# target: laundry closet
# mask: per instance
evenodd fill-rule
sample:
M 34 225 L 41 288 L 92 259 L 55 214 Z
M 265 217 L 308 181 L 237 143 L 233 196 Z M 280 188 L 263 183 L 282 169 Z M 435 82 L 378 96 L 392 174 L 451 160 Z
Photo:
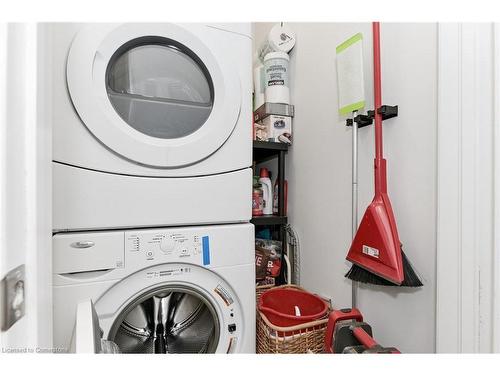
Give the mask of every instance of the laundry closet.
M 399 106 L 398 116 L 383 122 L 384 150 L 387 160 L 388 189 L 404 250 L 421 277 L 424 286 L 420 288 L 385 287 L 359 283 L 357 289 L 357 305 L 372 326 L 378 342 L 396 346 L 404 352 L 433 352 L 435 347 L 436 218 L 437 118 L 437 45 L 438 37 L 436 24 L 410 24 L 380 23 L 383 104 Z M 288 221 L 297 233 L 300 245 L 300 285 L 331 300 L 336 307 L 350 307 L 352 298 L 351 281 L 344 276 L 352 264 L 345 259 L 352 240 L 352 127 L 346 126 L 346 120 L 352 116 L 339 114 L 339 95 L 336 48 L 357 34 L 362 35 L 365 108 L 358 113 L 365 114 L 373 107 L 373 68 L 372 23 L 288 23 L 283 24 L 292 29 L 296 38 L 295 46 L 289 53 L 290 85 L 290 102 L 295 108 L 293 120 L 293 143 L 289 148 L 286 160 L 286 178 L 288 182 Z M 358 128 L 358 197 L 357 210 L 359 223 L 373 195 L 374 124 Z M 276 23 L 254 23 L 254 52 L 266 44 Z M 279 165 L 270 161 L 262 165 L 276 174 Z
M 2 185 L 2 247 L 0 255 L 2 349 L 66 353 L 161 354 L 258 353 L 417 353 L 498 351 L 498 252 L 495 235 L 496 191 L 495 147 L 499 141 L 494 130 L 496 83 L 494 31 L 490 24 L 257 22 L 231 23 L 49 23 L 5 25 L 0 33 L 0 56 L 6 63 L 1 110 L 4 119 Z

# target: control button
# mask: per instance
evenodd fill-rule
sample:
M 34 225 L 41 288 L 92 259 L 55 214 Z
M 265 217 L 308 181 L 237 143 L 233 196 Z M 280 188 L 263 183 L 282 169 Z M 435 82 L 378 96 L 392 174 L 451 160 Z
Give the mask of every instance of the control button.
M 236 331 L 236 324 L 229 324 L 228 326 L 228 330 L 231 334 L 232 333 Z
M 169 237 L 164 237 L 166 238 L 163 238 L 160 244 L 160 250 L 164 253 L 168 253 L 173 251 L 175 247 L 176 243 L 176 241 Z
M 154 252 L 150 250 L 146 252 L 146 256 L 148 259 L 152 259 L 154 256 Z

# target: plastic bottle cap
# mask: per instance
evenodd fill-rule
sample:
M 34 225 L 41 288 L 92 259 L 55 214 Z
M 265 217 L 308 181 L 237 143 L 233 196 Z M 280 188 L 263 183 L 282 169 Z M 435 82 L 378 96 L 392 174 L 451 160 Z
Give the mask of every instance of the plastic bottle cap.
M 264 58 L 264 62 L 265 62 L 271 59 L 284 59 L 288 61 L 290 60 L 289 55 L 285 52 L 270 52 L 266 54 Z
M 260 171 L 260 178 L 262 178 L 269 177 L 269 173 L 267 168 L 261 168 Z

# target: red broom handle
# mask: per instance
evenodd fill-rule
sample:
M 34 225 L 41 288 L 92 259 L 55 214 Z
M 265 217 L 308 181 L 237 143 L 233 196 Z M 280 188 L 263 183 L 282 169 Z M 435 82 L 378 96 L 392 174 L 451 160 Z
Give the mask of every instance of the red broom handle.
M 375 141 L 376 159 L 383 159 L 382 125 L 382 116 L 378 112 L 378 110 L 381 106 L 382 97 L 381 90 L 381 76 L 380 41 L 380 27 L 379 22 L 373 22 L 373 45 L 374 79 L 374 93 L 375 115 Z
M 387 192 L 386 174 L 386 163 L 383 157 L 382 121 L 382 115 L 377 112 L 381 106 L 382 99 L 381 86 L 381 69 L 380 46 L 380 27 L 379 22 L 373 22 L 372 28 L 373 32 L 373 51 L 374 73 L 374 102 L 375 124 L 375 193 L 378 194 Z

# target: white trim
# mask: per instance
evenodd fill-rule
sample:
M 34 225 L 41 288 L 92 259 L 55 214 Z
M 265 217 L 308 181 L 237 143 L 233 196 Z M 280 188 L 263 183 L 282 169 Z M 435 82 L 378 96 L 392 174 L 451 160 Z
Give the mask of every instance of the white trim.
M 32 310 L 29 332 L 35 336 L 33 344 L 43 348 L 52 348 L 52 173 L 52 114 L 51 67 L 50 55 L 46 53 L 50 48 L 47 32 L 48 24 L 27 24 L 28 44 L 27 42 L 28 79 L 31 83 L 26 82 L 26 106 L 31 109 L 27 122 L 26 152 L 27 158 L 26 169 L 29 173 L 28 182 L 29 187 L 28 208 L 28 225 L 27 272 L 31 282 L 31 287 L 34 291 L 31 302 Z
M 494 195 L 494 228 L 497 228 L 494 232 L 493 267 L 493 294 L 494 298 L 493 309 L 493 328 L 492 332 L 493 338 L 493 350 L 496 354 L 500 352 L 500 231 L 499 227 L 500 223 L 500 24 L 496 23 L 494 26 L 494 119 Z
M 437 248 L 437 297 L 436 348 L 437 352 L 490 352 L 492 348 L 492 322 L 493 204 L 493 57 L 492 50 L 493 36 L 491 24 L 439 24 L 438 91 L 438 209 Z

